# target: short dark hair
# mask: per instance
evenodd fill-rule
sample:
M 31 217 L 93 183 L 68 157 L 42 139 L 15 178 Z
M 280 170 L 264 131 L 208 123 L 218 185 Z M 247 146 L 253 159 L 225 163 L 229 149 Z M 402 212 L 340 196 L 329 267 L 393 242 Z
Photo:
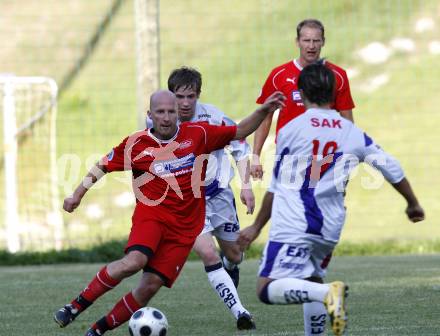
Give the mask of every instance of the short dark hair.
M 321 105 L 331 103 L 334 101 L 335 77 L 333 71 L 324 65 L 323 59 L 319 61 L 311 64 L 304 67 L 299 76 L 298 81 L 298 89 L 300 89 L 305 97 L 309 102 Z
M 325 31 L 324 26 L 319 20 L 315 19 L 305 19 L 298 24 L 296 29 L 297 33 L 297 39 L 301 38 L 300 37 L 300 33 L 302 28 L 305 27 L 320 29 L 322 34 L 322 38 L 325 39 Z
M 183 88 L 192 88 L 198 94 L 200 94 L 202 85 L 202 77 L 200 72 L 193 68 L 184 66 L 173 70 L 169 76 L 168 81 L 168 88 L 171 92 L 175 93 L 178 89 Z

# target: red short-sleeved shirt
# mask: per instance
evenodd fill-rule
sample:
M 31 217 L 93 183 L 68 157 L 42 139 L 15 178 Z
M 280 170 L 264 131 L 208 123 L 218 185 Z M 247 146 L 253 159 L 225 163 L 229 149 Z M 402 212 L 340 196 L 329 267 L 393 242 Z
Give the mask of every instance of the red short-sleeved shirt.
M 200 184 L 204 179 L 206 167 L 206 160 L 202 160 L 202 155 L 224 147 L 232 140 L 236 133 L 236 126 L 216 126 L 205 123 L 181 123 L 176 134 L 172 139 L 165 141 L 157 139 L 149 129 L 135 133 L 125 139 L 106 156 L 100 161 L 109 172 L 114 171 L 133 170 L 133 188 L 137 200 L 135 213 L 140 221 L 140 213 L 151 219 L 157 220 L 168 226 L 167 228 L 191 239 L 199 234 L 203 226 L 205 214 L 205 204 L 204 189 Z M 175 218 L 173 222 L 168 221 L 170 217 Z
M 264 84 L 260 95 L 255 102 L 262 104 L 273 92 L 278 91 L 283 92 L 287 99 L 285 107 L 279 113 L 276 129 L 276 134 L 278 134 L 279 130 L 292 119 L 305 112 L 305 108 L 300 96 L 297 84 L 297 81 L 302 68 L 296 60 L 288 62 L 273 69 Z M 351 96 L 348 78 L 345 71 L 341 68 L 325 60 L 326 66 L 333 70 L 336 80 L 336 92 L 334 104 L 330 107 L 339 111 L 353 109 L 355 105 Z

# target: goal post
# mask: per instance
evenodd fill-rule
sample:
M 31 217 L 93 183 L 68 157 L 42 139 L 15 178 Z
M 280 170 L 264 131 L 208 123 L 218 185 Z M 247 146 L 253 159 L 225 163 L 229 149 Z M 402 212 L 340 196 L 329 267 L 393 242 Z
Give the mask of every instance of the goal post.
M 134 0 L 135 37 L 136 49 L 136 74 L 137 96 L 137 115 L 138 127 L 142 129 L 145 128 L 146 111 L 149 105 L 149 97 L 153 92 L 159 88 L 160 78 L 160 69 L 159 10 L 160 5 L 159 0 Z
M 5 80 L 3 84 L 3 122 L 4 144 L 4 174 L 5 214 L 4 221 L 8 252 L 17 252 L 20 248 L 18 211 L 17 198 L 17 183 L 16 172 L 17 150 L 17 143 L 15 138 L 17 131 L 15 116 L 15 103 L 13 91 L 14 90 L 12 81 Z
M 45 77 L 19 77 L 11 75 L 0 75 L 0 91 L 2 95 L 3 143 L 4 149 L 2 158 L 4 199 L 3 210 L 5 240 L 4 244 L 9 252 L 13 253 L 25 249 L 42 249 L 53 248 L 58 249 L 62 248 L 63 230 L 63 224 L 60 206 L 57 178 L 56 153 L 56 123 L 58 86 L 53 79 Z

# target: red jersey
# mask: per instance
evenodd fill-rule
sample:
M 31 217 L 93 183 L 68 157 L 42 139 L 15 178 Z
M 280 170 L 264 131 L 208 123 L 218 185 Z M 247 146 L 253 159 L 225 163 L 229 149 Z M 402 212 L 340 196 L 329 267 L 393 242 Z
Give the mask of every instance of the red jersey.
M 198 234 L 202 229 L 205 217 L 205 204 L 204 189 L 201 185 L 205 175 L 207 158 L 203 155 L 224 147 L 232 140 L 236 133 L 236 126 L 216 126 L 205 123 L 181 123 L 174 138 L 165 141 L 157 138 L 151 133 L 151 129 L 137 132 L 126 138 L 105 157 L 101 161 L 108 172 L 114 171 L 133 170 L 133 190 L 136 196 L 136 214 L 142 213 L 149 218 L 153 218 L 174 227 L 168 229 L 177 231 L 181 234 L 190 237 Z M 172 224 L 169 220 L 170 216 L 175 218 Z
M 298 89 L 297 81 L 302 68 L 296 60 L 294 60 L 274 68 L 266 80 L 259 96 L 256 101 L 259 104 L 263 104 L 266 99 L 275 91 L 281 91 L 287 98 L 285 107 L 281 109 L 278 118 L 276 129 L 276 135 L 282 127 L 294 118 L 305 112 L 305 108 Z M 339 111 L 352 109 L 355 105 L 352 99 L 348 79 L 345 71 L 341 68 L 325 60 L 325 65 L 330 68 L 334 72 L 336 80 L 336 88 L 335 101 L 331 107 Z

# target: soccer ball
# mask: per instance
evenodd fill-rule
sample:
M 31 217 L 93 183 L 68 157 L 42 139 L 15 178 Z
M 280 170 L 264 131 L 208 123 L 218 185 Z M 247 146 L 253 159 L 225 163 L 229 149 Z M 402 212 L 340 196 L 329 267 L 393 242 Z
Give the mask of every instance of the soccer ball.
M 131 336 L 166 336 L 168 328 L 168 323 L 167 319 L 163 313 L 157 309 L 152 307 L 145 307 L 138 310 L 134 313 L 130 319 L 129 324 L 129 332 Z

